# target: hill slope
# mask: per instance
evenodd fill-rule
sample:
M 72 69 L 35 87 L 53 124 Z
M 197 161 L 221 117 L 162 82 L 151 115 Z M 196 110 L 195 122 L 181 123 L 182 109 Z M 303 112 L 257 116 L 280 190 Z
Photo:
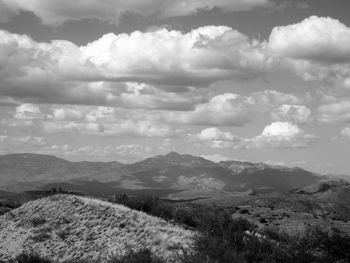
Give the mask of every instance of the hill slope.
M 108 256 L 125 254 L 128 248 L 135 250 L 143 248 L 148 248 L 161 257 L 171 259 L 180 248 L 188 248 L 192 241 L 193 233 L 176 226 L 172 225 L 165 221 L 125 207 L 94 199 L 64 195 L 53 196 L 29 202 L 18 208 L 0 217 L 0 261 L 13 257 L 25 250 L 32 250 L 37 252 L 41 255 L 60 262 L 70 259 L 98 259 L 103 263 Z

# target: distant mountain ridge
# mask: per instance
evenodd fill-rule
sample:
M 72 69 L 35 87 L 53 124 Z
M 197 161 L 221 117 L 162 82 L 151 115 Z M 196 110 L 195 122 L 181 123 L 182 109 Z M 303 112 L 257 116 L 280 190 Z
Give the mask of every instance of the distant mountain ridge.
M 77 188 L 81 182 L 96 182 L 109 185 L 119 189 L 164 189 L 177 191 L 195 189 L 215 189 L 229 191 L 265 190 L 283 192 L 299 188 L 319 182 L 321 177 L 313 173 L 300 168 L 291 168 L 280 166 L 273 166 L 266 164 L 235 161 L 224 161 L 216 163 L 203 158 L 186 154 L 172 152 L 165 155 L 159 155 L 131 164 L 124 164 L 116 161 L 110 162 L 73 162 L 49 155 L 27 154 L 13 154 L 0 156 L 0 189 L 6 190 L 19 191 L 41 187 L 54 183 L 67 183 L 74 184 Z

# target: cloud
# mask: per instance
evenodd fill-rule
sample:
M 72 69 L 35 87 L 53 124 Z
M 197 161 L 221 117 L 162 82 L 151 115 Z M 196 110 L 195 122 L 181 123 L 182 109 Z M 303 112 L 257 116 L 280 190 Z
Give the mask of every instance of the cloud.
M 317 111 L 318 113 L 317 118 L 319 122 L 323 123 L 344 122 L 350 122 L 350 101 L 346 100 L 341 100 L 336 102 L 320 106 Z
M 193 135 L 191 135 L 191 139 L 198 145 L 205 145 L 212 148 L 228 148 L 233 147 L 234 143 L 236 142 L 240 142 L 241 139 L 237 136 L 233 135 L 232 133 L 223 131 L 215 127 L 210 127 L 212 128 L 203 129 L 200 133 Z
M 350 139 L 350 127 L 346 127 L 341 130 L 341 135 L 349 139 Z
M 4 30 L 0 30 L 0 76 L 1 80 L 0 95 L 19 100 L 26 100 L 31 103 L 76 103 L 80 104 L 84 102 L 89 104 L 98 103 L 106 103 L 108 94 L 103 94 L 103 90 L 94 83 L 84 83 L 72 82 L 67 79 L 69 74 L 74 74 L 80 77 L 85 76 L 92 75 L 88 67 L 84 66 L 84 62 L 79 59 L 81 54 L 78 47 L 67 41 L 52 41 L 50 44 L 46 43 L 39 43 L 24 35 L 20 35 L 12 34 Z
M 262 91 L 256 92 L 251 95 L 257 102 L 257 104 L 264 108 L 269 107 L 274 107 L 279 106 L 282 104 L 301 104 L 305 103 L 305 99 L 289 93 L 285 93 L 274 90 L 266 90 Z
M 14 99 L 32 103 L 76 104 L 95 105 L 120 105 L 156 109 L 164 107 L 173 108 L 178 108 L 177 104 L 181 104 L 189 109 L 191 104 L 201 98 L 195 98 L 191 101 L 184 93 L 194 90 L 199 87 L 206 87 L 215 82 L 229 79 L 248 80 L 258 77 L 267 72 L 272 62 L 264 50 L 264 44 L 252 39 L 228 27 L 222 26 L 206 26 L 184 33 L 174 30 L 160 29 L 150 32 L 142 32 L 136 31 L 130 34 L 106 34 L 99 39 L 84 46 L 78 46 L 68 41 L 56 40 L 49 43 L 42 43 L 36 42 L 27 36 L 12 34 L 6 31 L 0 30 L 0 74 L 1 80 L 0 95 Z M 170 103 L 173 97 L 175 102 Z
M 164 138 L 172 137 L 183 132 L 179 129 L 172 129 L 166 124 L 144 118 L 134 111 L 131 112 L 112 107 L 98 106 L 72 106 L 68 105 L 54 106 L 44 105 L 40 106 L 32 104 L 22 104 L 16 108 L 16 112 L 14 113 L 12 118 L 2 118 L 0 125 L 6 128 L 12 127 L 25 127 L 38 128 L 46 133 L 61 133 L 74 132 L 84 134 L 89 134 L 101 136 L 118 136 L 141 137 Z
M 4 97 L 0 96 L 0 107 L 14 106 L 18 106 L 20 103 L 20 102 L 13 99 L 14 98 L 6 97 L 6 96 Z
M 0 0 L 0 22 L 8 22 L 12 16 L 18 14 L 18 10 L 16 6 L 12 5 L 14 4 L 9 1 L 6 1 Z
M 206 97 L 203 93 L 203 90 L 199 90 L 193 89 L 189 91 L 185 87 L 185 91 L 181 91 L 181 87 L 175 87 L 173 92 L 169 87 L 165 87 L 150 85 L 143 83 L 139 83 L 129 82 L 125 84 L 125 91 L 121 92 L 119 96 L 117 94 L 115 99 L 116 103 L 119 107 L 135 109 L 166 110 L 180 111 L 193 110 L 194 105 L 204 101 Z
M 210 10 L 214 8 L 219 8 L 226 12 L 230 12 L 250 10 L 257 7 L 270 5 L 270 0 L 208 0 L 204 1 L 200 0 L 105 0 L 95 1 L 83 0 L 79 1 L 61 0 L 53 0 L 49 1 L 41 0 L 28 0 L 24 1 L 18 0 L 0 0 L 1 14 L 7 21 L 10 16 L 14 15 L 20 11 L 28 11 L 33 13 L 41 19 L 44 24 L 55 26 L 71 20 L 80 20 L 90 18 L 94 18 L 103 21 L 107 21 L 111 23 L 117 23 L 121 16 L 125 13 L 132 13 L 161 18 L 165 18 L 183 16 L 194 14 L 201 10 Z
M 251 139 L 245 140 L 244 145 L 245 148 L 304 148 L 309 146 L 316 141 L 316 136 L 309 134 L 307 134 L 301 129 L 297 126 L 288 122 L 275 122 L 265 127 L 261 134 Z
M 0 135 L 0 140 L 1 146 L 0 153 L 5 154 L 5 153 L 22 152 L 31 152 L 46 146 L 48 144 L 47 140 L 43 137 L 37 136 L 29 136 L 31 135 L 23 136 L 22 136 Z
M 268 47 L 271 52 L 277 55 L 299 59 L 310 60 L 320 62 L 339 63 L 350 62 L 350 29 L 339 21 L 331 18 L 312 16 L 296 24 L 285 26 L 275 27 L 272 31 L 269 40 Z
M 51 133 L 68 132 L 75 131 L 79 131 L 83 133 L 94 134 L 99 134 L 97 133 L 103 134 L 103 128 L 102 124 L 96 123 L 88 123 L 68 122 L 60 122 L 46 121 L 42 123 L 42 125 L 44 132 Z
M 83 131 L 88 130 L 105 133 L 114 129 L 112 126 L 116 126 L 128 120 L 132 120 L 136 123 L 147 121 L 151 123 L 163 123 L 174 124 L 197 125 L 220 126 L 242 126 L 251 121 L 255 114 L 263 114 L 271 112 L 284 103 L 297 103 L 304 102 L 304 99 L 298 97 L 293 95 L 270 90 L 266 90 L 261 92 L 255 92 L 248 96 L 244 96 L 232 93 L 226 93 L 217 95 L 211 98 L 208 102 L 191 105 L 194 109 L 178 108 L 173 109 L 173 111 L 163 110 L 155 110 L 143 109 L 125 108 L 127 109 L 105 106 L 85 106 L 71 105 L 41 106 L 46 111 L 41 114 L 39 105 L 31 104 L 27 104 L 38 110 L 37 114 L 32 116 L 33 121 L 37 117 L 38 121 L 45 118 L 46 122 L 44 126 L 46 131 L 55 132 L 67 130 Z M 147 85 L 131 84 L 130 89 L 136 90 L 136 93 L 142 93 L 144 89 L 148 89 Z M 188 100 L 203 100 L 204 96 L 198 93 L 198 98 L 191 98 Z M 26 103 L 18 108 L 28 107 Z M 125 107 L 122 103 L 119 107 Z M 56 124 L 57 121 L 63 125 Z M 178 106 L 184 105 L 180 103 Z
M 28 136 L 18 136 L 0 135 L 0 141 L 2 145 L 0 152 L 2 154 L 26 152 L 29 152 L 41 154 L 47 154 L 61 156 L 65 158 L 77 158 L 75 157 L 90 159 L 90 158 L 106 160 L 105 158 L 112 160 L 117 160 L 123 162 L 132 162 L 149 157 L 155 154 L 152 148 L 153 147 L 136 144 L 129 144 L 100 146 L 82 145 L 74 146 L 66 144 L 50 144 L 44 137 Z
M 24 120 L 32 120 L 42 118 L 43 115 L 42 114 L 40 110 L 39 106 L 31 104 L 23 104 L 16 107 L 16 112 L 14 117 L 15 119 Z
M 67 122 L 71 121 L 84 122 L 92 122 L 109 123 L 113 123 L 118 121 L 119 117 L 117 112 L 117 108 L 112 107 L 100 106 L 88 106 L 59 105 L 55 106 L 52 106 L 47 109 L 46 115 L 46 119 L 56 121 L 60 121 Z
M 271 56 L 273 41 L 285 27 L 277 28 L 272 32 L 269 43 L 252 39 L 229 27 L 223 26 L 204 26 L 185 33 L 179 31 L 162 28 L 147 32 L 136 31 L 129 34 L 108 34 L 84 46 L 78 46 L 68 41 L 56 40 L 49 43 L 39 43 L 24 35 L 17 35 L 0 29 L 0 98 L 34 104 L 67 104 L 117 106 L 122 108 L 160 110 L 193 111 L 192 115 L 181 114 L 179 122 L 218 125 L 230 124 L 225 116 L 215 122 L 200 120 L 196 112 L 215 112 L 214 105 L 204 105 L 207 99 L 202 88 L 211 87 L 217 82 L 232 79 L 237 81 L 248 80 L 263 76 L 274 70 L 277 65 L 288 68 L 307 81 L 330 81 L 333 87 L 341 86 L 350 89 L 350 64 L 341 63 L 327 64 L 310 56 L 304 59 L 286 58 L 289 53 L 277 53 L 282 57 Z M 256 105 L 269 103 L 279 107 L 282 100 L 283 104 L 296 105 L 304 104 L 296 96 L 275 91 L 267 91 L 249 95 L 255 99 L 260 95 Z M 241 126 L 250 121 L 249 114 L 239 109 L 233 115 L 232 125 Z M 338 24 L 331 19 L 312 17 L 301 22 L 300 25 L 309 24 L 313 21 L 331 21 L 336 29 Z M 336 30 L 333 37 L 339 39 L 338 44 L 343 43 Z M 321 47 L 327 46 L 321 41 L 319 53 L 326 53 Z M 238 102 L 244 109 L 244 96 L 241 96 L 242 102 Z M 295 49 L 305 51 L 309 49 L 299 47 Z M 326 27 L 326 31 L 334 27 Z M 299 28 L 299 24 L 293 26 Z
M 229 132 L 224 132 L 217 128 L 213 127 L 202 130 L 199 135 L 198 133 L 197 139 L 205 141 L 212 140 L 218 140 L 225 141 L 225 140 L 229 141 L 233 139 L 235 137 Z
M 271 33 L 267 45 L 271 58 L 274 62 L 274 65 L 293 72 L 305 81 L 322 86 L 328 86 L 330 90 L 350 90 L 350 28 L 344 24 L 337 20 L 329 17 L 323 17 L 311 16 L 298 23 L 290 25 L 275 27 Z
M 200 145 L 205 145 L 214 148 L 223 148 L 246 149 L 275 148 L 304 148 L 310 146 L 316 141 L 317 137 L 311 134 L 307 134 L 297 126 L 288 122 L 274 122 L 265 127 L 260 135 L 250 138 L 239 137 L 228 132 L 224 132 L 216 128 L 202 130 L 199 134 L 190 137 L 200 142 Z
M 242 126 L 250 121 L 250 116 L 253 110 L 253 106 L 255 102 L 253 98 L 248 97 L 230 93 L 226 93 L 215 96 L 208 101 L 210 102 L 197 105 L 193 111 L 181 113 L 172 113 L 168 114 L 170 120 L 176 122 L 189 124 L 202 125 L 214 125 L 223 126 L 227 125 L 238 126 Z
M 0 125 L 6 127 L 6 128 L 10 127 L 14 128 L 19 127 L 30 127 L 34 126 L 35 122 L 32 120 L 21 120 L 10 118 L 5 118 L 0 121 Z
M 268 113 L 280 105 L 285 102 L 303 102 L 303 100 L 293 95 L 274 91 L 266 90 L 262 92 L 256 92 L 246 96 L 230 93 L 219 94 L 211 98 L 208 102 L 195 105 L 193 110 L 185 111 L 179 108 L 178 111 L 156 110 L 112 107 L 108 106 L 55 105 L 42 105 L 25 103 L 18 106 L 12 118 L 3 118 L 0 124 L 5 127 L 35 127 L 41 129 L 47 133 L 61 133 L 74 132 L 84 134 L 90 134 L 102 136 L 133 136 L 166 138 L 176 136 L 183 133 L 184 130 L 172 128 L 176 125 L 240 126 L 247 124 L 255 115 Z M 227 139 L 234 139 L 229 133 L 221 133 L 218 129 L 210 128 L 199 135 L 202 139 L 216 136 L 221 137 L 216 139 L 216 147 L 224 147 L 228 142 L 221 142 L 226 135 Z M 148 89 L 147 85 L 140 85 L 132 84 L 129 89 L 142 90 L 136 92 L 142 92 L 144 88 Z
M 176 131 L 171 130 L 167 125 L 163 124 L 155 123 L 148 121 L 120 120 L 114 123 L 94 122 L 77 122 L 73 121 L 69 122 L 46 121 L 42 123 L 43 130 L 48 133 L 58 133 L 75 132 L 79 132 L 85 134 L 91 134 L 103 136 L 128 136 L 135 137 L 133 136 L 161 138 L 166 137 L 171 137 L 175 135 Z
M 271 116 L 274 121 L 285 121 L 299 123 L 305 123 L 309 122 L 312 118 L 311 117 L 311 110 L 305 106 L 303 105 L 293 105 L 283 104 L 278 108 L 274 111 L 271 112 Z
M 52 115 L 49 115 L 50 120 L 51 119 L 58 120 L 80 120 L 85 118 L 84 112 L 79 109 L 80 108 L 70 107 L 67 107 L 63 108 L 53 108 L 52 111 L 53 111 Z
M 293 95 L 272 90 L 264 90 L 266 91 L 255 92 L 247 96 L 231 93 L 220 94 L 213 97 L 207 102 L 196 105 L 193 111 L 171 113 L 165 114 L 165 118 L 170 122 L 198 125 L 219 126 L 243 126 L 251 121 L 254 115 L 264 113 L 268 113 L 278 107 L 285 103 L 302 103 L 306 100 Z
M 42 151 L 53 154 L 57 154 L 67 156 L 82 156 L 109 157 L 113 157 L 113 160 L 118 159 L 119 161 L 123 161 L 138 158 L 142 158 L 148 156 L 152 153 L 152 148 L 147 146 L 142 146 L 138 144 L 128 144 L 126 145 L 120 145 L 114 146 L 110 145 L 106 146 L 88 146 L 74 147 L 67 145 L 51 145 L 42 149 Z
M 256 41 L 249 41 L 248 37 L 226 26 L 205 26 L 193 30 L 185 34 L 179 31 L 163 29 L 149 32 L 142 32 L 136 31 L 130 34 L 122 34 L 118 35 L 108 34 L 82 48 L 83 58 L 101 70 L 105 78 L 128 81 L 143 82 L 157 84 L 203 86 L 219 80 L 234 78 L 243 79 L 257 75 L 266 70 L 270 62 L 264 53 L 262 44 Z
M 262 133 L 262 136 L 265 137 L 274 137 L 278 136 L 287 137 L 292 137 L 300 133 L 301 132 L 299 128 L 295 125 L 291 124 L 287 122 L 275 122 L 265 127 Z
M 350 91 L 350 79 L 349 77 L 350 71 L 350 63 L 335 64 L 331 64 L 319 63 L 313 61 L 303 60 L 289 59 L 291 60 L 284 60 L 281 66 L 293 72 L 304 80 L 313 84 L 317 84 L 319 86 L 328 86 L 330 91 L 340 90 Z

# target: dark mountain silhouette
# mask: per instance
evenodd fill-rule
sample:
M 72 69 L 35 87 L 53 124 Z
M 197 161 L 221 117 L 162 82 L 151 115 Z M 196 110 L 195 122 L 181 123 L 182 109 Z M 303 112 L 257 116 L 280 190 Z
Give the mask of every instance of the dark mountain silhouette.
M 102 191 L 107 188 L 114 192 L 113 189 L 144 190 L 156 189 L 184 191 L 194 189 L 213 189 L 242 192 L 248 190 L 272 192 L 284 192 L 320 182 L 321 177 L 315 174 L 299 168 L 289 168 L 281 166 L 272 166 L 268 164 L 233 161 L 228 161 L 217 163 L 212 162 L 201 157 L 172 152 L 166 155 L 160 155 L 131 164 L 124 164 L 117 162 L 72 162 L 49 155 L 25 154 L 15 154 L 0 156 L 0 189 L 6 190 L 19 191 L 60 183 L 64 183 L 67 188 L 72 187 L 81 191 L 84 185 L 90 189 L 96 187 Z

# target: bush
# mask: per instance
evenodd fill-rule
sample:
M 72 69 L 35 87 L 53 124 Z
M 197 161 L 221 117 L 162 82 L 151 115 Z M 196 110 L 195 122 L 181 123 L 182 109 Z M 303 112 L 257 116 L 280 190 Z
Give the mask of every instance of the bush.
M 136 252 L 132 250 L 131 250 L 124 256 L 120 258 L 116 257 L 111 258 L 108 262 L 109 263 L 164 263 L 166 262 L 153 255 L 151 251 L 148 249 L 144 249 Z
M 314 227 L 307 230 L 304 236 L 297 238 L 268 229 L 259 234 L 255 234 L 256 227 L 246 220 L 241 218 L 235 219 L 232 218 L 233 210 L 229 208 L 222 208 L 214 206 L 205 206 L 190 204 L 178 206 L 165 203 L 153 198 L 147 197 L 143 197 L 138 199 L 124 200 L 123 204 L 131 208 L 143 211 L 155 216 L 171 221 L 197 231 L 200 233 L 195 240 L 191 251 L 184 251 L 183 255 L 179 256 L 178 262 L 187 263 L 204 262 L 202 263 L 255 262 L 298 263 L 321 262 L 350 262 L 350 237 L 342 234 L 338 231 L 333 230 L 329 233 Z M 154 262 L 152 261 L 132 261 L 115 261 L 119 262 Z M 130 254 L 129 256 L 137 259 L 136 255 Z M 147 258 L 146 254 L 141 258 Z
M 219 213 L 215 216 L 209 212 L 209 217 L 197 225 L 202 227 L 201 234 L 196 237 L 192 249 L 187 251 L 183 251 L 182 255 L 178 255 L 177 263 L 229 263 L 233 262 L 242 263 L 268 262 L 277 263 L 301 263 L 318 262 L 322 263 L 335 262 L 350 262 L 350 237 L 343 234 L 336 230 L 326 232 L 321 229 L 316 227 L 312 227 L 307 230 L 304 236 L 298 238 L 289 236 L 285 234 L 280 234 L 270 229 L 264 232 L 264 235 L 254 235 L 254 226 L 244 219 L 239 219 L 227 221 L 224 215 Z M 113 257 L 107 263 L 164 263 L 165 261 L 157 257 L 148 249 L 144 249 L 136 252 L 131 250 L 123 257 Z M 7 263 L 50 263 L 50 261 L 35 254 L 22 254 Z M 68 261 L 65 263 L 92 263 L 94 262 L 79 261 Z M 219 228 L 214 231 L 209 230 L 214 226 Z M 216 217 L 218 220 L 217 224 L 213 221 Z
M 49 259 L 42 257 L 35 253 L 24 253 L 24 252 L 22 253 L 14 258 L 14 259 L 9 261 L 9 263 L 51 263 L 51 261 Z
M 65 229 L 58 230 L 56 233 L 58 237 L 62 240 L 66 240 L 67 238 L 68 236 L 69 238 L 70 232 L 69 228 L 63 228 Z
M 30 220 L 31 224 L 35 227 L 42 225 L 46 223 L 46 219 L 45 219 L 42 217 L 38 217 L 40 216 L 36 217 L 35 217 Z
M 126 196 L 126 197 L 119 200 L 117 200 L 117 203 L 124 205 L 132 209 L 139 210 L 137 211 L 142 211 L 148 213 L 152 213 L 152 212 L 159 203 L 159 199 L 157 197 L 147 196 L 133 197 L 131 198 Z
M 35 242 L 40 243 L 38 242 L 43 242 L 49 239 L 50 239 L 51 236 L 47 233 L 44 232 L 40 232 L 31 237 L 31 239 Z

